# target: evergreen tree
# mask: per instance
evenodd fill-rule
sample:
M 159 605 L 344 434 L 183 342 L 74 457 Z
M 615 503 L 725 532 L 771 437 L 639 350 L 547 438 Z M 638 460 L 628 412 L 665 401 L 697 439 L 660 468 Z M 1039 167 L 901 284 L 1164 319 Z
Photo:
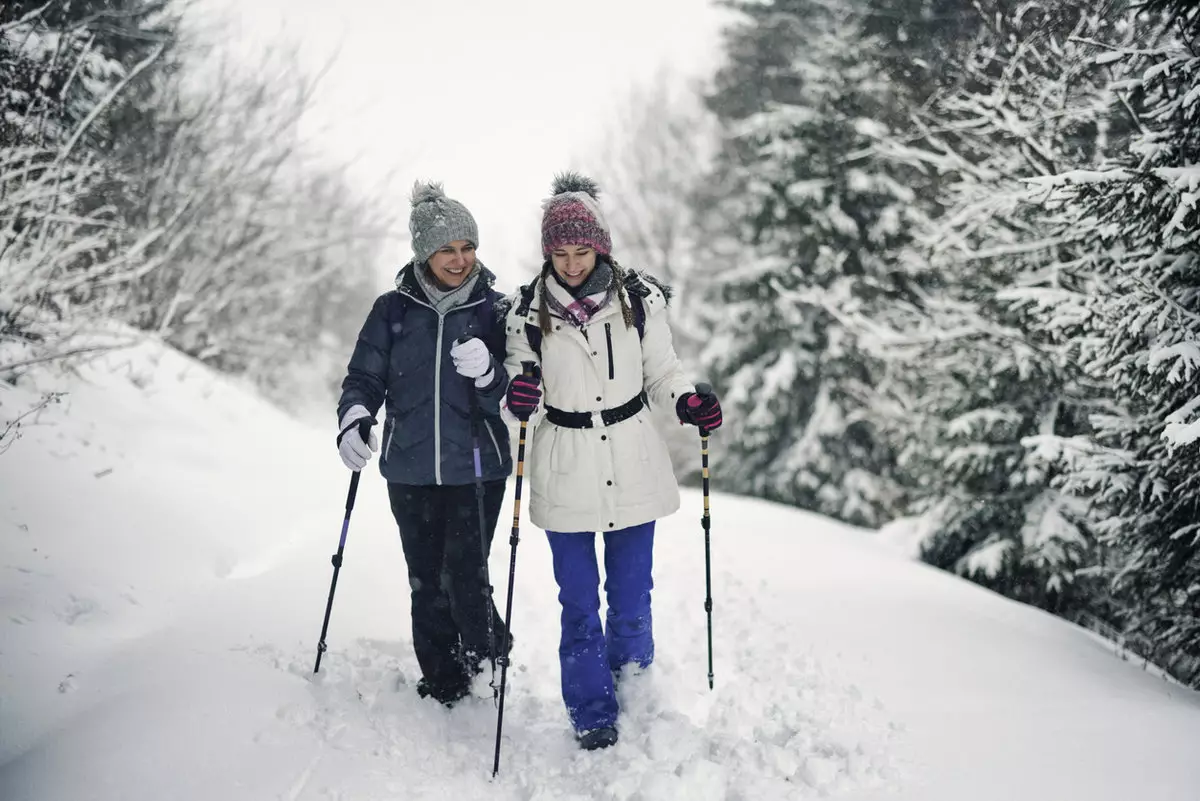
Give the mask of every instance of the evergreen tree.
M 728 481 L 738 490 L 816 510 L 850 522 L 875 525 L 887 519 L 897 502 L 891 475 L 892 455 L 884 444 L 871 404 L 876 365 L 842 320 L 894 293 L 888 256 L 906 236 L 920 213 L 902 169 L 875 159 L 871 144 L 895 113 L 895 90 L 869 57 L 881 44 L 863 33 L 863 18 L 852 7 L 804 0 L 737 4 L 745 20 L 728 32 L 729 65 L 718 74 L 710 106 L 723 125 L 725 140 L 711 186 L 718 197 L 708 214 L 730 221 L 707 276 L 712 290 L 707 304 L 714 336 L 703 358 L 729 409 L 730 430 L 722 457 Z
M 1122 41 L 1128 34 L 1115 7 L 1074 0 L 1048 8 L 990 0 L 978 3 L 977 31 L 944 72 L 954 81 L 933 95 L 917 118 L 924 135 L 923 148 L 894 148 L 894 156 L 926 162 L 944 175 L 938 195 L 944 209 L 905 257 L 935 272 L 939 286 L 927 293 L 902 329 L 880 339 L 889 364 L 888 393 L 901 412 L 894 415 L 901 470 L 925 532 L 922 557 L 1015 598 L 1071 616 L 1091 607 L 1092 586 L 1079 584 L 1096 558 L 1091 522 L 1084 503 L 1056 486 L 1057 464 L 1045 442 L 1081 433 L 1089 410 L 1103 399 L 1102 387 L 1082 374 L 1066 345 L 1040 329 L 1022 302 L 1032 294 L 1059 291 L 1061 279 L 1046 265 L 1067 254 L 1073 244 L 1060 236 L 1029 181 L 1066 169 L 1098 164 L 1114 142 L 1108 71 L 1086 56 L 1084 40 Z
M 1115 89 L 1133 130 L 1126 147 L 1094 171 L 1064 171 L 1039 182 L 1050 190 L 1063 218 L 1062 237 L 1072 239 L 1076 256 L 1056 265 L 1081 291 L 1052 295 L 1039 303 L 1047 327 L 1062 332 L 1062 320 L 1073 321 L 1077 355 L 1092 376 L 1110 386 L 1115 403 L 1106 413 L 1094 415 L 1091 437 L 1058 448 L 1071 469 L 1065 485 L 1092 499 L 1102 519 L 1097 527 L 1107 551 L 1105 561 L 1126 629 L 1143 650 L 1192 686 L 1200 686 L 1200 389 L 1200 123 L 1200 12 L 1192 3 L 1153 2 L 1139 21 L 1141 48 L 1100 48 L 1093 56 L 1122 79 Z M 1166 37 L 1148 35 L 1165 20 Z

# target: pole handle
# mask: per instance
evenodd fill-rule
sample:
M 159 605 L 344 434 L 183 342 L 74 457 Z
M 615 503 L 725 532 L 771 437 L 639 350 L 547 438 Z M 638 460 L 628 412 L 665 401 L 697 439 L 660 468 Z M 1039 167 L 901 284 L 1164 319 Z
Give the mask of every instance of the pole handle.
M 346 515 L 348 517 L 353 508 L 357 492 L 361 471 L 353 471 L 350 482 L 345 505 Z M 352 424 L 357 427 L 361 441 L 365 443 L 369 441 L 370 429 L 377 422 L 371 417 L 364 417 Z
M 711 396 L 713 393 L 712 386 L 706 382 L 699 382 L 695 384 L 695 393 L 700 396 L 704 397 Z M 702 438 L 707 438 L 710 434 L 709 430 L 702 426 L 698 426 L 699 434 Z
M 474 379 L 468 377 L 464 377 L 468 387 L 468 397 L 471 417 L 470 421 L 472 436 L 477 439 L 478 435 L 478 396 L 475 386 Z M 455 345 L 462 345 L 474 338 L 471 334 L 464 333 L 455 340 Z M 478 456 L 478 444 L 477 440 L 475 444 L 476 452 L 476 456 Z
M 357 427 L 359 435 L 363 443 L 367 443 L 371 426 L 376 425 L 376 420 L 372 417 L 361 417 L 354 423 L 340 431 L 336 439 L 336 444 L 340 446 L 342 440 L 347 432 L 352 428 Z

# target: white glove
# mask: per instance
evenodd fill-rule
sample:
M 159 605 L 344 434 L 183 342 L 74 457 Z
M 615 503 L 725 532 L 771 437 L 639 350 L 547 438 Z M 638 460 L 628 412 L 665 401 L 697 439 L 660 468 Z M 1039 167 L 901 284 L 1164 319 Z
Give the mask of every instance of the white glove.
M 372 452 L 378 451 L 379 445 L 375 432 L 371 429 L 367 442 L 363 443 L 357 424 L 360 419 L 372 417 L 369 411 L 361 405 L 354 405 L 346 412 L 340 423 L 339 434 L 339 453 L 346 467 L 354 471 L 360 471 L 370 459 Z
M 494 377 L 494 370 L 492 364 L 492 357 L 483 341 L 477 338 L 472 338 L 462 343 L 457 342 L 450 348 L 450 354 L 455 366 L 456 371 L 463 376 L 474 379 L 475 386 L 480 389 L 491 383 Z

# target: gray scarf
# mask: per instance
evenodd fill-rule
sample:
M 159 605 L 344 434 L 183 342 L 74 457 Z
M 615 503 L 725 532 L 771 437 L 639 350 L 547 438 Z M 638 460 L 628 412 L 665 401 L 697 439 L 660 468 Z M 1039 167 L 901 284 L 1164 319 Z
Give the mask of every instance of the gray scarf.
M 604 261 L 598 261 L 593 270 L 584 283 L 577 287 L 571 287 L 564 282 L 552 268 L 551 272 L 553 276 L 563 288 L 575 298 L 595 295 L 612 289 L 613 279 L 613 271 L 611 265 Z
M 458 287 L 448 288 L 443 288 L 433 275 L 427 263 L 422 263 L 414 266 L 414 272 L 418 283 L 429 299 L 430 303 L 440 316 L 466 302 L 470 297 L 474 287 L 480 277 L 482 264 L 477 261 L 470 274 Z

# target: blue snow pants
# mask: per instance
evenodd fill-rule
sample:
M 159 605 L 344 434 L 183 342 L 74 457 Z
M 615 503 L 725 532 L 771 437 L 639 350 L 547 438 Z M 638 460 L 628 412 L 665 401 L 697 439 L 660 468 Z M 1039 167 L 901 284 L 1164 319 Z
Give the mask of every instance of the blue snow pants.
M 649 667 L 654 655 L 651 608 L 653 534 L 655 525 L 653 521 L 633 527 L 604 533 L 605 591 L 607 599 L 606 626 L 602 629 L 599 614 L 599 575 L 594 533 L 561 533 L 547 531 L 562 610 L 560 652 L 562 696 L 576 732 L 615 725 L 619 711 L 614 689 L 614 673 L 627 664 Z

